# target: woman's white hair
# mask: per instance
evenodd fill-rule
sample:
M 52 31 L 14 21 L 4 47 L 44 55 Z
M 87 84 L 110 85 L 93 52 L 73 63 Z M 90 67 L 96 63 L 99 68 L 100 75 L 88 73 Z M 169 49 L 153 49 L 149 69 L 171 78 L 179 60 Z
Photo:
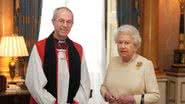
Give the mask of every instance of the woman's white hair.
M 122 33 L 128 33 L 128 32 L 131 34 L 124 34 L 126 35 L 130 35 L 132 37 L 134 44 L 135 45 L 137 49 L 141 46 L 141 39 L 139 31 L 133 26 L 131 25 L 123 25 L 119 27 L 116 34 L 114 38 L 114 40 L 117 44 L 118 36 L 121 35 L 125 35 L 123 34 L 119 34 Z

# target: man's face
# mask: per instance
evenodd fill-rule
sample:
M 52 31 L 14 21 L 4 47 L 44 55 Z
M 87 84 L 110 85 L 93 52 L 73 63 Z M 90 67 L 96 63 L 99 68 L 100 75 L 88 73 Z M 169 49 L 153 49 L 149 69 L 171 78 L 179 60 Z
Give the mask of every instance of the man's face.
M 56 15 L 54 20 L 53 21 L 54 28 L 55 30 L 54 37 L 57 39 L 65 39 L 70 31 L 72 27 L 73 23 L 73 16 L 71 12 L 65 9 L 62 9 L 58 11 L 57 15 Z

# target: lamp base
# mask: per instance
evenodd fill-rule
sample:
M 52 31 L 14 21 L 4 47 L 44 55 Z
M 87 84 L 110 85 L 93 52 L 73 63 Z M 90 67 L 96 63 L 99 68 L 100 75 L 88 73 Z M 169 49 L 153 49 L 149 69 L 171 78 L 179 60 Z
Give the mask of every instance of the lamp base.
M 15 75 L 15 60 L 14 62 L 13 58 L 11 62 L 9 62 L 9 73 L 12 80 L 14 79 Z
M 22 76 L 15 76 L 13 80 L 9 77 L 7 79 L 7 83 L 10 84 L 25 83 L 24 82 L 26 81 L 20 77 Z

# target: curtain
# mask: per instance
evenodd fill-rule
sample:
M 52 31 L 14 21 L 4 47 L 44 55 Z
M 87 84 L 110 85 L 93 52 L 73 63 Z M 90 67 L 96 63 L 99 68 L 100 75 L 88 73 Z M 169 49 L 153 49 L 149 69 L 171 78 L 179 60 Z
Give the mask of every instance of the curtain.
M 141 12 L 141 0 L 117 0 L 117 16 L 118 26 L 125 24 L 131 24 L 138 28 L 139 28 Z
M 16 34 L 24 36 L 27 46 L 29 54 L 30 53 L 34 44 L 38 39 L 39 32 L 40 26 L 41 13 L 42 5 L 42 0 L 16 0 L 15 5 L 16 9 L 15 7 L 15 24 L 14 23 L 15 30 L 14 30 Z

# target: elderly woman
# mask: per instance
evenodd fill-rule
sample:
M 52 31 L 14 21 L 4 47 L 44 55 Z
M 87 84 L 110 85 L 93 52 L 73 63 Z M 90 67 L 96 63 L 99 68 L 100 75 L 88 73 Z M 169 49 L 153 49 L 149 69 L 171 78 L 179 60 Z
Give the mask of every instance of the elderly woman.
M 145 58 L 138 54 L 137 53 L 137 49 L 140 47 L 141 43 L 141 38 L 139 33 L 137 29 L 134 27 L 130 25 L 124 25 L 119 28 L 117 33 L 115 37 L 115 42 L 117 45 L 119 56 L 113 57 L 108 67 L 108 69 L 105 77 L 104 82 L 101 87 L 101 93 L 105 100 L 106 101 L 110 103 L 108 104 L 153 104 L 157 103 L 160 97 L 158 86 L 156 79 L 156 78 L 153 65 L 151 61 Z

